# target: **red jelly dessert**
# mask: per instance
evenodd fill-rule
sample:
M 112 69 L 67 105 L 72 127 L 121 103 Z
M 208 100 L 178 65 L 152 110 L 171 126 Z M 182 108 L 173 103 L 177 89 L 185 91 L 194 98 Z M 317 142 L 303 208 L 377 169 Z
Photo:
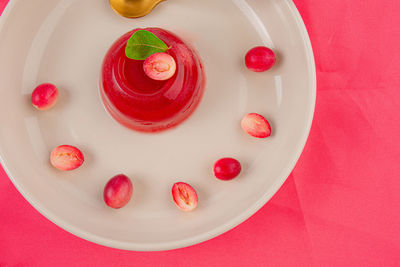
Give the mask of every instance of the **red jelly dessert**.
M 143 68 L 144 61 L 129 59 L 125 54 L 125 48 L 128 40 L 137 29 L 127 33 L 118 39 L 109 50 L 103 62 L 100 84 L 101 95 L 105 106 L 109 113 L 120 123 L 134 130 L 146 132 L 158 132 L 176 126 L 191 115 L 201 100 L 205 84 L 205 77 L 203 67 L 200 59 L 195 51 L 187 45 L 179 38 L 170 32 L 159 28 L 146 28 L 145 30 L 150 31 L 170 47 L 166 52 L 176 60 L 176 73 L 167 80 L 154 80 L 147 76 Z

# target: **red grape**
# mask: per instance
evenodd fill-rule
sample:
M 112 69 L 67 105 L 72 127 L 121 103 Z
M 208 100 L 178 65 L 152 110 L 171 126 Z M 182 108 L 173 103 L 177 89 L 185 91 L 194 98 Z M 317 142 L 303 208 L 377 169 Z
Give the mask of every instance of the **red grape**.
M 33 105 L 34 106 L 38 109 L 41 110 L 45 110 L 49 109 L 54 106 L 57 100 L 58 96 L 58 90 L 56 86 L 52 84 L 48 83 L 45 83 L 40 85 L 36 87 L 31 96 L 31 101 Z
M 172 193 L 173 199 L 178 208 L 184 211 L 190 211 L 194 210 L 197 206 L 198 202 L 198 199 L 197 194 L 193 187 L 186 183 L 180 182 L 173 184 L 172 191 Z
M 155 53 L 150 56 L 144 61 L 143 66 L 144 71 L 148 77 L 149 77 L 154 80 L 165 80 L 169 79 L 175 74 L 176 68 L 176 63 L 173 57 L 170 55 L 166 53 Z
M 241 171 L 241 165 L 239 161 L 233 158 L 223 158 L 219 160 L 214 164 L 214 173 L 217 178 L 221 180 L 230 180 L 238 176 Z
M 84 157 L 81 151 L 77 148 L 72 146 L 66 145 L 62 145 L 57 147 L 51 152 L 50 159 L 51 164 L 56 168 L 60 170 L 68 171 L 73 170 L 79 167 L 83 164 L 84 161 Z
M 271 134 L 271 128 L 269 122 L 262 116 L 256 113 L 249 113 L 242 119 L 241 124 L 242 129 L 251 136 L 259 138 L 265 138 L 270 136 Z
M 276 58 L 274 52 L 269 48 L 262 46 L 257 46 L 259 47 L 255 47 L 249 51 L 246 55 L 245 59 L 245 63 L 248 69 L 255 72 L 263 72 L 269 69 L 275 64 L 276 60 Z
M 104 189 L 104 193 L 103 195 L 105 203 L 110 207 L 116 209 L 122 208 L 124 206 L 130 201 L 132 195 L 133 187 L 131 180 L 125 175 L 119 174 L 110 179 L 106 185 Z

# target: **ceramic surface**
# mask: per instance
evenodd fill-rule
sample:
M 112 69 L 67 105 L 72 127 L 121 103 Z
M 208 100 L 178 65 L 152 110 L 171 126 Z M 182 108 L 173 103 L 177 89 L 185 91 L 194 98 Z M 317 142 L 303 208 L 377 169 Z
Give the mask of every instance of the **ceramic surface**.
M 313 116 L 316 88 L 315 70 L 311 46 L 303 23 L 293 3 L 287 0 L 170 0 L 162 2 L 148 15 L 139 19 L 127 19 L 116 14 L 107 1 L 89 0 L 12 0 L 0 18 L 0 122 L 0 159 L 10 178 L 28 201 L 45 216 L 64 229 L 85 239 L 111 247 L 132 250 L 164 250 L 187 246 L 212 238 L 234 227 L 249 217 L 270 199 L 291 172 L 306 142 Z M 162 27 L 175 33 L 196 48 L 204 62 L 207 78 L 205 94 L 198 108 L 191 117 L 177 128 L 157 134 L 145 134 L 128 130 L 112 119 L 105 110 L 100 99 L 98 86 L 101 64 L 107 50 L 119 36 L 136 27 Z M 132 178 L 134 186 L 133 198 L 127 206 L 119 210 L 109 209 L 102 200 L 103 188 L 109 178 L 118 173 L 124 173 Z M 49 155 L 53 147 L 67 143 L 81 148 L 87 159 L 80 169 L 69 172 L 60 172 L 50 166 Z M 251 47 L 264 44 L 278 51 L 278 64 L 268 72 L 260 74 L 248 71 L 244 65 L 244 55 Z M 178 181 L 188 182 L 198 190 L 199 206 L 194 212 L 184 213 L 176 208 L 171 198 L 171 185 Z M 44 82 L 52 82 L 60 88 L 59 102 L 52 110 L 42 112 L 34 109 L 30 103 L 30 95 L 35 86 Z M 271 138 L 262 140 L 249 137 L 240 129 L 240 119 L 248 112 L 261 113 L 270 120 L 273 131 Z M 243 173 L 230 183 L 213 178 L 212 165 L 217 159 L 227 156 L 235 157 L 243 163 Z

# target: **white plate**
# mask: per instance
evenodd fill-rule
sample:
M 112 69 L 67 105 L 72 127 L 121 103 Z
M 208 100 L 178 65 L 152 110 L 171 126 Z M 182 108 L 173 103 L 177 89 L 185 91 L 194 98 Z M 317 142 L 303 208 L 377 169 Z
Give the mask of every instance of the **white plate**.
M 12 181 L 28 201 L 45 216 L 61 227 L 85 239 L 111 247 L 132 250 L 164 250 L 187 246 L 215 237 L 244 221 L 269 200 L 282 184 L 293 168 L 306 142 L 313 115 L 316 90 L 315 68 L 311 46 L 303 23 L 293 3 L 288 0 L 170 0 L 163 2 L 148 16 L 138 19 L 126 19 L 114 13 L 106 0 L 11 0 L 0 20 L 0 122 L 0 154 L 2 163 Z M 134 27 L 156 26 L 171 30 L 196 47 L 204 62 L 208 79 L 205 94 L 196 112 L 178 128 L 157 134 L 143 134 L 126 129 L 113 120 L 103 108 L 98 91 L 99 72 L 104 55 L 112 43 L 120 36 Z M 123 172 L 134 180 L 134 195 L 132 201 L 122 210 L 109 209 L 102 201 L 103 187 L 111 176 Z M 56 145 L 69 144 L 81 147 L 86 157 L 85 165 L 73 172 L 60 172 L 49 166 L 49 153 Z M 245 68 L 243 58 L 248 49 L 264 44 L 278 51 L 279 63 L 267 73 L 252 73 Z M 41 82 L 53 82 L 61 89 L 59 101 L 51 111 L 39 112 L 30 105 L 30 92 Z M 188 182 L 198 190 L 199 206 L 193 213 L 183 213 L 175 207 L 170 192 L 172 184 L 178 181 Z M 273 132 L 272 137 L 262 140 L 249 137 L 240 130 L 240 120 L 247 112 L 258 112 L 270 119 Z M 237 157 L 243 164 L 243 171 L 238 179 L 228 182 L 219 181 L 212 176 L 213 161 L 226 156 Z

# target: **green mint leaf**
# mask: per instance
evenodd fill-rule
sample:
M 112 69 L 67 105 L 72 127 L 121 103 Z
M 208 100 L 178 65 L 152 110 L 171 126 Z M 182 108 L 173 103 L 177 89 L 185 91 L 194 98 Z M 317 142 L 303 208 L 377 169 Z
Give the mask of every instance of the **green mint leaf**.
M 146 30 L 138 30 L 132 35 L 128 41 L 125 49 L 125 53 L 128 58 L 136 60 L 144 60 L 152 54 L 160 52 L 164 52 L 170 48 L 166 44 L 152 33 Z

